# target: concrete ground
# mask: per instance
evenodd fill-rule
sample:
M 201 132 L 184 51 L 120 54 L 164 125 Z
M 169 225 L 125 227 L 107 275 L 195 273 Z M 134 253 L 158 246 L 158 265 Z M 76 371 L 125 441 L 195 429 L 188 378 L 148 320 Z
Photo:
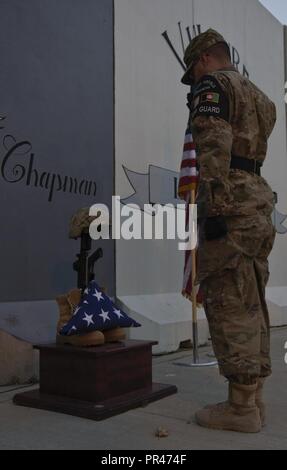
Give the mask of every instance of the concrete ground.
M 131 450 L 139 449 L 150 450 L 252 449 L 287 449 L 287 405 L 286 401 L 287 381 L 287 364 L 283 361 L 287 352 L 284 348 L 287 341 L 287 328 L 272 330 L 273 376 L 269 379 L 266 388 L 266 400 L 268 407 L 268 426 L 258 435 L 214 431 L 201 428 L 192 421 L 188 422 L 195 411 L 208 403 L 223 401 L 226 395 L 226 384 L 223 378 L 219 377 L 217 368 L 187 369 L 173 364 L 180 359 L 186 362 L 191 361 L 191 351 L 182 351 L 171 355 L 154 358 L 154 381 L 178 385 L 178 394 L 152 404 L 145 408 L 137 409 L 101 422 L 96 422 L 49 412 L 17 407 L 12 402 L 14 392 L 9 391 L 11 387 L 0 388 L 0 449 L 66 449 Z M 154 435 L 159 426 L 169 431 L 169 436 L 160 439 Z M 200 351 L 201 356 L 206 357 L 207 348 Z

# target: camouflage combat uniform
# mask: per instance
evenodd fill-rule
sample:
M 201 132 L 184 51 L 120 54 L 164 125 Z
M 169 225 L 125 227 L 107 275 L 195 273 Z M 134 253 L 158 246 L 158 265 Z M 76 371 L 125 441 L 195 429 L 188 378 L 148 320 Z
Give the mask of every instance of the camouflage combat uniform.
M 214 350 L 218 360 L 221 374 L 233 381 L 244 384 L 254 383 L 257 377 L 268 377 L 271 373 L 269 323 L 269 316 L 265 298 L 265 288 L 269 278 L 268 257 L 274 244 L 275 230 L 271 218 L 274 207 L 274 194 L 264 178 L 256 174 L 240 169 L 230 169 L 231 157 L 233 155 L 263 163 L 266 157 L 268 139 L 276 123 L 276 108 L 266 95 L 232 66 L 203 76 L 195 87 L 191 104 L 191 128 L 196 146 L 200 169 L 200 179 L 197 199 L 199 223 L 198 267 L 196 283 L 201 284 L 204 300 L 204 306 L 210 329 Z

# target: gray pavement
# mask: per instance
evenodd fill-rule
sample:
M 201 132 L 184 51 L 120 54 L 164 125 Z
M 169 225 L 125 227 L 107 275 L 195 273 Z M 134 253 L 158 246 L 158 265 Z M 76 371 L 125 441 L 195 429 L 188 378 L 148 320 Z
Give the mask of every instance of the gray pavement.
M 284 348 L 287 338 L 287 328 L 272 330 L 273 375 L 268 381 L 266 387 L 266 400 L 268 407 L 268 426 L 259 434 L 242 434 L 207 430 L 199 427 L 190 419 L 196 410 L 208 403 L 223 401 L 226 397 L 226 384 L 224 379 L 219 376 L 217 368 L 195 369 L 182 368 L 174 365 L 179 359 L 188 362 L 192 360 L 191 351 L 181 351 L 175 354 L 153 358 L 153 369 L 154 381 L 178 385 L 179 393 L 143 408 L 137 409 L 101 422 L 96 422 L 69 416 L 26 408 L 17 407 L 11 402 L 15 392 L 9 392 L 11 387 L 0 388 L 0 449 L 64 449 L 133 450 L 137 449 L 150 450 L 251 449 L 287 449 L 287 405 L 286 401 L 287 383 L 287 365 L 284 361 L 284 357 L 287 352 Z M 168 430 L 170 436 L 160 439 L 155 436 L 155 431 L 159 426 Z M 205 356 L 209 349 L 200 349 L 201 357 Z

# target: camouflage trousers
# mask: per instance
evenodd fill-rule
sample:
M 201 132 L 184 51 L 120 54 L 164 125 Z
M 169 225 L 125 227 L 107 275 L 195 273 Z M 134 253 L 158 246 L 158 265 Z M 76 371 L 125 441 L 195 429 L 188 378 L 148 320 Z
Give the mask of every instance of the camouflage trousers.
M 259 376 L 264 377 L 271 375 L 270 343 L 270 329 L 269 314 L 265 298 L 265 289 L 269 278 L 268 257 L 274 243 L 275 231 L 269 219 L 261 233 L 260 243 L 253 239 L 254 252 L 247 254 L 248 250 L 240 249 L 238 242 L 243 240 L 242 231 L 237 228 L 233 233 L 231 225 L 227 244 L 225 240 L 206 243 L 214 243 L 214 249 L 219 250 L 214 256 L 225 260 L 225 255 L 229 261 L 222 265 L 218 264 L 217 269 L 202 280 L 201 285 L 204 301 L 204 307 L 209 325 L 214 351 L 219 364 L 220 373 L 229 379 L 241 383 L 254 383 Z M 241 236 L 236 237 L 241 231 Z M 233 257 L 231 247 L 233 247 Z

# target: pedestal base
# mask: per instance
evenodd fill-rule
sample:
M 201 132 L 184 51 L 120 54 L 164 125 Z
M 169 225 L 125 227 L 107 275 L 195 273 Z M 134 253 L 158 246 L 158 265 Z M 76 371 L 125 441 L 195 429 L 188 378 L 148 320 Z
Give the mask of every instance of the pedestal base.
M 88 402 L 52 395 L 46 395 L 37 390 L 20 394 L 14 397 L 14 402 L 16 405 L 56 412 L 93 420 L 100 421 L 135 408 L 147 406 L 150 403 L 161 399 L 176 393 L 177 391 L 176 387 L 162 384 L 153 383 L 151 388 L 129 393 L 101 403 Z
M 143 406 L 178 392 L 174 385 L 157 384 L 152 382 L 152 346 L 155 342 L 135 341 L 125 341 L 114 344 L 108 344 L 93 348 L 79 348 L 53 345 L 36 347 L 40 352 L 40 390 L 22 393 L 14 396 L 14 403 L 17 405 L 57 412 L 99 421 L 132 409 Z

